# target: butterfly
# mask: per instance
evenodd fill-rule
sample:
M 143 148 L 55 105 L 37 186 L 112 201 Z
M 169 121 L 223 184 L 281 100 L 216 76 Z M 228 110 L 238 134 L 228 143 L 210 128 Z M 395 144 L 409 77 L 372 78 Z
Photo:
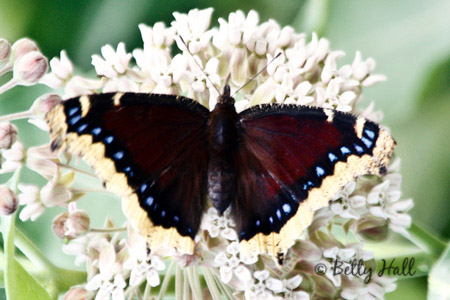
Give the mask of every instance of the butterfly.
M 132 223 L 146 238 L 151 250 L 168 246 L 176 248 L 178 252 L 192 254 L 203 213 L 212 204 L 221 215 L 228 208 L 236 225 L 242 255 L 269 254 L 281 261 L 285 254 L 311 222 L 315 211 L 328 205 L 333 196 L 355 177 L 364 174 L 384 174 L 396 143 L 388 132 L 372 121 L 336 110 L 305 106 L 278 104 L 266 104 L 251 107 L 237 114 L 228 84 L 215 107 L 211 112 L 197 102 L 181 96 L 137 93 L 108 93 L 82 96 L 67 100 L 55 107 L 46 116 L 50 131 L 52 150 L 61 149 L 81 157 L 91 165 L 103 181 L 107 189 L 123 197 L 123 210 Z

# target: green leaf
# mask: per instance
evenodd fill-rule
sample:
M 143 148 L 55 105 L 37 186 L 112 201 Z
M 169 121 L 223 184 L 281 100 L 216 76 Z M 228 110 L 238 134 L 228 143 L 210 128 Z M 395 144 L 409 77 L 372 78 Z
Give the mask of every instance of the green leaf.
M 4 280 L 7 298 L 10 299 L 35 299 L 50 300 L 51 298 L 45 289 L 30 275 L 14 257 L 15 246 L 14 245 L 14 226 L 16 213 L 14 215 L 2 217 L 2 231 L 4 243 L 5 259 L 4 261 L 5 265 Z
M 450 284 L 449 280 L 450 276 L 450 244 L 449 242 L 445 251 L 441 257 L 432 269 L 429 276 L 428 281 L 428 288 L 429 286 L 428 295 L 428 299 L 448 299 L 448 295 L 450 295 Z

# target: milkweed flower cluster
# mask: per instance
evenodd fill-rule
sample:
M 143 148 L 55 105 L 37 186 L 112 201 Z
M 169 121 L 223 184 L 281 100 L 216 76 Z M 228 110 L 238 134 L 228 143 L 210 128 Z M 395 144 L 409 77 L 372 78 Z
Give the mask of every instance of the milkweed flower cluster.
M 44 186 L 19 184 L 17 194 L 6 188 L 0 189 L 1 213 L 13 213 L 18 203 L 22 207 L 20 218 L 24 221 L 37 219 L 46 209 L 56 206 L 68 209 L 54 219 L 53 232 L 68 243 L 63 246 L 64 253 L 75 256 L 76 263 L 85 266 L 87 271 L 86 283 L 70 289 L 65 296 L 66 300 L 82 297 L 105 299 L 145 298 L 151 295 L 168 293 L 168 282 L 175 276 L 175 294 L 185 293 L 185 298 L 200 299 L 204 298 L 271 299 L 382 299 L 385 293 L 395 289 L 395 279 L 374 277 L 368 284 L 361 275 L 334 274 L 332 266 L 334 260 L 362 259 L 367 266 L 374 265 L 373 253 L 364 249 L 366 240 L 384 240 L 390 230 L 406 235 L 411 222 L 408 212 L 413 205 L 412 200 L 401 200 L 400 160 L 394 160 L 385 177 L 365 176 L 351 182 L 335 196 L 330 206 L 317 211 L 303 239 L 296 242 L 289 252 L 285 264 L 280 268 L 271 257 L 263 255 L 249 259 L 241 257 L 234 223 L 227 212 L 221 217 L 213 207 L 205 212 L 194 255 L 148 251 L 146 242 L 129 223 L 118 229 L 111 220 L 106 220 L 102 230 L 90 228 L 90 219 L 95 217 L 76 207 L 76 201 L 91 190 L 77 189 L 72 186 L 77 174 L 87 172 L 72 165 L 70 155 L 50 152 L 48 144 L 26 148 L 17 137 L 17 128 L 8 121 L 25 117 L 40 129 L 47 130 L 43 117 L 54 105 L 71 97 L 112 91 L 175 94 L 185 95 L 210 108 L 214 108 L 218 95 L 212 84 L 222 89 L 228 77 L 232 92 L 238 89 L 279 54 L 264 72 L 243 88 L 236 97 L 238 111 L 257 104 L 274 102 L 318 106 L 358 114 L 377 122 L 381 121 L 382 113 L 373 110 L 373 104 L 363 111 L 357 107 L 364 89 L 385 80 L 385 76 L 374 73 L 375 63 L 371 58 L 365 59 L 357 51 L 352 64 L 338 64 L 345 52 L 331 50 L 329 41 L 316 35 L 297 34 L 291 26 L 282 27 L 273 20 L 260 23 L 258 14 L 252 10 L 246 15 L 241 11 L 231 13 L 227 19 L 219 19 L 219 28 L 209 28 L 213 9 L 195 10 L 186 14 L 174 13 L 175 20 L 168 26 L 162 23 L 139 26 L 143 41 L 142 49 L 127 50 L 124 43 L 103 46 L 98 54 L 92 55 L 92 63 L 98 78 L 74 74 L 74 66 L 65 51 L 48 62 L 35 43 L 28 39 L 19 40 L 11 46 L 8 41 L 0 39 L 0 75 L 13 72 L 12 79 L 0 88 L 0 94 L 17 85 L 44 84 L 52 89 L 51 93 L 40 96 L 28 111 L 0 117 L 0 142 L 2 161 L 1 173 L 13 172 L 23 164 L 48 180 Z M 332 232 L 339 227 L 355 240 L 351 243 L 344 242 Z M 319 275 L 314 267 L 320 264 L 327 266 L 327 272 Z

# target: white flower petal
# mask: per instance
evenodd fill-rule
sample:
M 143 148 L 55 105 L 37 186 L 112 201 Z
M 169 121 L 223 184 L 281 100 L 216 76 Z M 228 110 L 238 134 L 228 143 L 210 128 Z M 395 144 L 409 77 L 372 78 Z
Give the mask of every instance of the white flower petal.
M 231 268 L 227 266 L 223 265 L 220 268 L 220 275 L 222 282 L 226 284 L 229 283 L 232 277 L 233 273 Z

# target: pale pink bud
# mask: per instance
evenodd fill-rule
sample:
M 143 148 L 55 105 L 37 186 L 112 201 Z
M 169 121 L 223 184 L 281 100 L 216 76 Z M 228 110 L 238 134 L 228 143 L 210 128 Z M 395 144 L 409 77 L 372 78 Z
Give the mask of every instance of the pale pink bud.
M 17 137 L 17 128 L 13 125 L 8 122 L 2 122 L 4 123 L 0 123 L 0 149 L 10 149 L 12 145 L 16 141 Z
M 53 94 L 45 94 L 36 99 L 31 108 L 31 110 L 33 114 L 39 116 L 43 116 L 49 112 L 52 108 L 63 101 L 61 97 L 59 95 Z
M 0 215 L 4 215 L 4 216 L 13 214 L 17 209 L 18 205 L 18 201 L 16 196 L 12 190 L 5 186 L 0 186 Z
M 31 85 L 37 82 L 44 76 L 48 69 L 48 63 L 47 58 L 37 51 L 32 51 L 22 56 L 14 62 L 14 77 L 17 81 L 18 84 L 25 85 Z
M 64 300 L 84 300 L 88 299 L 88 293 L 84 288 L 78 287 L 73 287 L 69 289 L 69 290 L 65 295 L 63 299 Z
M 76 208 L 73 201 L 69 206 L 69 211 L 61 214 L 54 218 L 52 228 L 53 231 L 56 236 L 62 239 L 66 238 L 71 239 L 75 238 L 81 234 L 87 232 L 89 228 L 90 222 L 89 217 L 85 211 Z
M 4 63 L 9 58 L 11 51 L 11 46 L 8 41 L 4 39 L 0 39 L 0 65 Z
M 53 219 L 52 229 L 54 233 L 58 238 L 62 239 L 66 238 L 65 233 L 65 224 L 69 215 L 68 211 L 63 213 L 57 216 Z
M 80 210 L 76 210 L 76 211 L 69 213 L 69 215 L 67 221 L 65 225 L 66 230 L 65 235 L 69 237 L 75 237 L 79 235 L 88 231 L 90 223 L 90 221 L 89 217 L 85 211 Z
M 12 47 L 12 56 L 13 54 L 12 60 L 14 61 L 18 59 L 28 53 L 32 51 L 38 51 L 38 48 L 35 42 L 27 38 L 23 38 L 15 42 Z

